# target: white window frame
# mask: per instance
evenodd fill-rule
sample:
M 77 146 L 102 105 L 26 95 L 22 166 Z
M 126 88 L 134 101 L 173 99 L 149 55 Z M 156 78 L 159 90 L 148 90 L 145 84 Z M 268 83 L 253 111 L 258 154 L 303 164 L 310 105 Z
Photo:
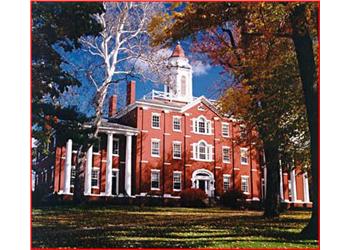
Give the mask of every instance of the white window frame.
M 173 116 L 173 131 L 177 132 L 181 132 L 181 116 Z M 178 120 L 179 124 L 179 129 L 175 129 L 175 120 Z
M 230 124 L 227 122 L 222 122 L 222 136 L 225 137 L 230 137 Z M 227 127 L 227 133 L 225 133 L 225 131 L 224 127 Z
M 159 158 L 160 156 L 160 139 L 154 138 L 152 138 L 151 141 L 151 155 L 152 157 L 156 157 Z M 154 146 L 153 148 L 153 143 L 158 143 L 158 154 L 154 154 L 153 152 Z
M 158 190 L 156 191 L 160 190 L 160 170 L 158 169 L 151 169 L 151 181 L 150 186 L 151 184 L 151 190 Z M 158 188 L 152 187 L 152 175 L 155 173 L 157 173 L 158 178 L 157 183 L 158 181 Z
M 205 116 L 202 115 L 198 117 L 193 119 L 193 132 L 196 134 L 208 135 L 212 135 L 212 122 L 205 117 Z M 200 132 L 199 129 L 199 124 L 200 120 L 204 122 L 204 132 Z
M 151 127 L 154 129 L 160 129 L 161 125 L 161 114 L 157 113 L 152 113 L 151 122 Z M 154 126 L 153 121 L 153 117 L 158 117 L 159 119 L 159 127 Z
M 248 148 L 240 148 L 240 161 L 241 165 L 248 165 L 249 163 Z M 244 158 L 243 156 L 242 158 L 242 152 L 244 151 L 246 152 L 246 156 L 245 158 L 248 160 L 245 162 L 241 160 Z
M 181 186 L 182 176 L 182 172 L 180 171 L 173 171 L 173 191 L 181 191 L 181 188 L 182 184 Z M 175 188 L 175 183 L 179 183 L 180 188 L 179 189 Z M 175 182 L 175 176 L 176 174 L 179 178 L 179 181 Z
M 223 163 L 231 163 L 231 148 L 228 146 L 223 146 L 222 149 L 222 157 Z M 225 159 L 225 150 L 227 150 L 227 155 L 228 159 L 229 160 Z
M 250 193 L 249 186 L 249 176 L 243 175 L 241 177 L 241 190 L 244 194 L 248 194 Z M 246 184 L 247 190 L 244 190 L 243 187 L 243 183 L 246 182 Z
M 119 138 L 113 138 L 112 153 L 113 156 L 119 156 L 120 144 Z M 114 153 L 114 146 L 116 142 L 118 146 L 118 148 L 117 153 Z
M 173 141 L 173 159 L 181 159 L 182 153 L 181 155 L 182 147 L 182 143 L 179 141 Z M 175 151 L 176 153 L 175 149 L 175 145 L 180 146 L 180 149 L 178 153 L 179 153 L 179 156 L 175 156 Z
M 212 145 L 207 143 L 206 141 L 202 140 L 197 143 L 194 143 L 193 146 L 193 159 L 197 161 L 212 162 L 213 156 L 213 147 Z M 201 159 L 199 149 L 200 151 L 200 146 L 202 143 L 205 144 L 205 159 Z
M 223 177 L 223 188 L 224 192 L 230 191 L 229 190 L 231 185 L 230 181 L 231 183 L 230 178 L 231 180 L 231 175 L 227 174 L 224 174 Z M 224 184 L 228 184 L 227 186 L 227 190 L 225 187 L 226 185 Z M 228 182 L 225 182 L 225 180 L 228 180 Z
M 91 177 L 91 188 L 95 189 L 99 189 L 99 185 L 100 179 L 99 181 L 100 177 L 100 169 L 96 167 L 94 167 L 92 168 Z M 93 176 L 93 172 L 96 171 L 97 171 L 97 185 L 93 185 L 92 182 L 93 178 L 94 180 Z

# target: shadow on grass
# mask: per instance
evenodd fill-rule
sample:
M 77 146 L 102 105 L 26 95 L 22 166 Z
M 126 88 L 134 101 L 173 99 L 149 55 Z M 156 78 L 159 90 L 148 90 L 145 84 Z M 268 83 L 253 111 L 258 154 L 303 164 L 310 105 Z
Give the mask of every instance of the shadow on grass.
M 183 247 L 188 248 L 197 247 L 317 247 L 316 242 L 300 240 L 299 233 L 306 224 L 310 215 L 310 212 L 289 212 L 276 220 L 263 219 L 261 212 L 241 211 L 235 211 L 224 209 L 198 209 L 176 208 L 141 208 L 131 207 L 83 207 L 79 208 L 61 207 L 34 209 L 33 214 L 33 247 L 155 247 Z

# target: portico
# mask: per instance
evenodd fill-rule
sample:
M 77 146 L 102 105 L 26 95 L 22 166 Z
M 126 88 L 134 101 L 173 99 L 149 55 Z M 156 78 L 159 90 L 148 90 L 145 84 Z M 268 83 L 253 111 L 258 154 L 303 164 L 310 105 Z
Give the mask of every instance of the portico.
M 132 184 L 132 137 L 138 135 L 138 130 L 135 128 L 115 123 L 112 123 L 104 121 L 99 129 L 99 136 L 107 136 L 106 145 L 106 154 L 105 159 L 101 155 L 101 162 L 105 162 L 105 176 L 99 176 L 99 179 L 104 179 L 104 192 L 99 193 L 100 196 L 116 196 L 120 191 L 127 196 L 132 196 Z M 66 143 L 63 183 L 63 188 L 59 193 L 71 195 L 72 167 L 72 155 L 74 154 L 72 149 L 73 141 L 69 138 Z M 93 149 L 93 145 L 87 151 L 85 168 L 84 171 L 84 195 L 88 196 L 93 195 L 97 195 L 92 193 L 93 188 L 92 185 L 92 174 L 94 166 Z M 123 164 L 119 164 L 118 169 L 113 169 L 113 157 L 120 157 L 119 152 L 125 152 L 125 160 Z M 122 168 L 124 172 L 124 190 L 119 190 L 120 177 L 122 178 L 120 174 Z M 123 137 L 125 138 L 125 150 L 119 150 L 119 138 Z M 118 138 L 118 147 L 116 150 L 115 138 Z M 114 152 L 118 149 L 118 153 Z M 99 171 L 100 175 L 103 171 Z

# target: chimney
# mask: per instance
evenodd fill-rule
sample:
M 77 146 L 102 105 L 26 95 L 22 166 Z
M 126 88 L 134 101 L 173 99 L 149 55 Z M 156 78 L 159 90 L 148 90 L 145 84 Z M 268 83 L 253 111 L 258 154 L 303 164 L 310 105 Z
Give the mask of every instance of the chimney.
M 117 112 L 117 95 L 112 95 L 109 100 L 109 118 L 113 117 Z
M 127 105 L 133 104 L 135 101 L 135 81 L 133 80 L 127 83 L 127 101 L 126 99 Z

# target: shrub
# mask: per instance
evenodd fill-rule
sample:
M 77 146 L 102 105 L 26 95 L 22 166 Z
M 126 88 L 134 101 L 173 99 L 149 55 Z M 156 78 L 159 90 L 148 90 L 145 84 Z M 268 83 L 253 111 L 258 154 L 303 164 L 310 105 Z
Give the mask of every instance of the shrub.
M 203 190 L 199 189 L 193 189 L 189 188 L 184 190 L 180 193 L 180 198 L 181 204 L 182 206 L 191 207 L 204 207 L 206 206 L 205 199 L 209 198 L 208 197 L 206 193 Z
M 234 189 L 226 192 L 221 196 L 221 201 L 224 206 L 233 208 L 242 209 L 246 207 L 246 195 L 240 190 Z

